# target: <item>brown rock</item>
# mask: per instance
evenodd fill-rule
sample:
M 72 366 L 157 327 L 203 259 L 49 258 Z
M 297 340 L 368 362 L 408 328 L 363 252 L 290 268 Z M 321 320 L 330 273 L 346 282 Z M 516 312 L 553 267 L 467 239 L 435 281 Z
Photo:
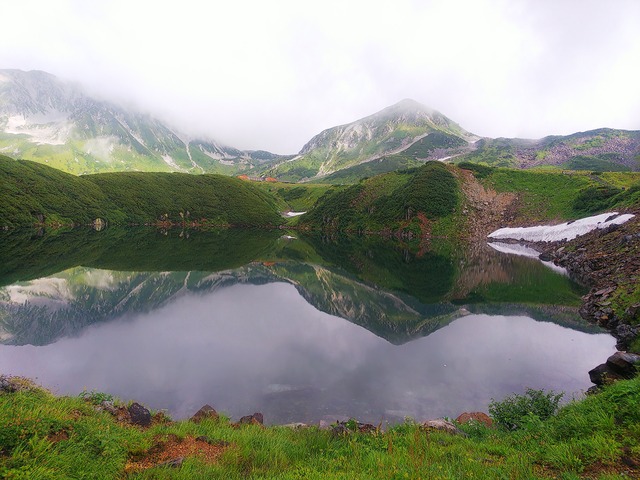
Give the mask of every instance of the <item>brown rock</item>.
M 263 425 L 263 417 L 262 413 L 257 412 L 253 414 L 241 417 L 238 423 L 240 425 L 250 424 L 259 425 Z
M 465 424 L 471 422 L 476 422 L 481 423 L 488 427 L 492 427 L 493 421 L 491 417 L 486 414 L 482 412 L 464 412 L 456 418 L 456 422 L 460 424 Z
M 206 404 L 197 411 L 189 420 L 195 423 L 199 423 L 204 420 L 211 420 L 215 421 L 219 419 L 219 416 L 214 408 L 207 404 Z

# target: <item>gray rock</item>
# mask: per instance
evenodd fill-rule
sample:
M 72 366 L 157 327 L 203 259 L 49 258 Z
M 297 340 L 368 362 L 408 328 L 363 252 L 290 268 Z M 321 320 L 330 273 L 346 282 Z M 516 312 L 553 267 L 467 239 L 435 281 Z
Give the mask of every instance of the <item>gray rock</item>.
M 184 457 L 180 457 L 173 459 L 157 464 L 157 467 L 167 467 L 176 468 L 180 467 L 183 463 L 184 461 Z
M 433 430 L 440 431 L 451 434 L 456 435 L 467 436 L 467 434 L 463 432 L 459 429 L 452 423 L 444 419 L 436 419 L 434 420 L 429 420 L 421 424 L 421 428 L 428 430 Z
M 640 320 L 640 303 L 637 303 L 632 305 L 625 310 L 625 316 L 628 322 L 629 321 Z
M 615 353 L 607 359 L 606 364 L 608 367 L 620 375 L 626 378 L 633 378 L 637 373 L 637 366 L 640 366 L 640 355 L 632 353 L 619 351 Z

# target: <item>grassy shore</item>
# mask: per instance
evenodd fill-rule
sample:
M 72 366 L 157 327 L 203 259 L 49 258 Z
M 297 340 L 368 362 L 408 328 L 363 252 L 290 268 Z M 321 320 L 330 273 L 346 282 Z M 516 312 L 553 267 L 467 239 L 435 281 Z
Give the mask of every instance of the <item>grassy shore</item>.
M 117 478 L 152 479 L 268 478 L 291 479 L 363 479 L 380 478 L 467 479 L 590 478 L 609 479 L 638 478 L 640 471 L 640 380 L 621 381 L 606 388 L 603 392 L 569 404 L 545 421 L 532 414 L 523 417 L 520 430 L 509 431 L 476 423 L 460 426 L 466 436 L 425 429 L 411 420 L 383 431 L 339 434 L 313 427 L 296 429 L 283 426 L 235 425 L 227 419 L 173 422 L 157 413 L 150 427 L 144 428 L 131 425 L 98 408 L 97 404 L 110 397 L 105 394 L 92 394 L 81 397 L 57 397 L 25 380 L 5 377 L 5 389 L 0 395 L 0 477 L 16 479 L 113 479 Z M 179 466 L 158 465 L 177 458 L 184 459 Z

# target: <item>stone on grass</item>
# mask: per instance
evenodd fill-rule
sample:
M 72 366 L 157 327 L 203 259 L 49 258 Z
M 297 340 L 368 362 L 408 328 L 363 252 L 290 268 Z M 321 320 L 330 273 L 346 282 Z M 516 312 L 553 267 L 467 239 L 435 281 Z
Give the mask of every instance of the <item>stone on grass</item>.
M 195 423 L 199 423 L 204 420 L 214 420 L 214 421 L 219 419 L 219 415 L 214 408 L 207 404 L 206 404 L 197 411 L 189 420 Z
M 468 436 L 459 429 L 452 423 L 443 419 L 427 420 L 421 424 L 421 428 L 427 430 L 434 430 L 456 435 Z
M 135 425 L 146 427 L 151 424 L 151 415 L 149 410 L 143 406 L 136 402 L 134 402 L 127 409 L 130 416 L 130 422 Z
M 238 423 L 241 425 L 249 424 L 258 425 L 263 425 L 263 414 L 259 412 L 254 413 L 254 414 L 241 417 Z
M 491 417 L 486 414 L 482 412 L 464 412 L 456 418 L 456 422 L 460 424 L 464 424 L 474 422 L 481 423 L 488 427 L 492 427 L 493 421 Z

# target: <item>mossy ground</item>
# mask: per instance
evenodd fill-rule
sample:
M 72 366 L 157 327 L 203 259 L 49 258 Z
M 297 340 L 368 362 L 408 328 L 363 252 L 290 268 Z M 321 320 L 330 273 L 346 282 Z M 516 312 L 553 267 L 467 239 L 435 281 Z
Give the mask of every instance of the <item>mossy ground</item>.
M 188 421 L 156 421 L 147 429 L 116 421 L 111 414 L 97 410 L 95 404 L 79 397 L 56 397 L 44 390 L 25 383 L 21 391 L 0 394 L 0 477 L 16 479 L 102 479 L 127 478 L 155 479 L 264 478 L 295 479 L 348 479 L 399 478 L 460 479 L 464 478 L 499 479 L 557 478 L 562 479 L 594 478 L 607 479 L 637 478 L 640 473 L 640 379 L 617 382 L 601 393 L 570 403 L 545 422 L 532 415 L 522 429 L 513 432 L 472 424 L 461 426 L 467 437 L 426 430 L 413 421 L 371 433 L 336 434 L 315 427 L 296 429 L 280 426 L 263 427 L 258 425 L 236 426 L 225 419 L 204 421 L 198 424 Z M 144 460 L 158 457 L 158 451 L 171 448 L 185 456 L 180 467 L 158 466 Z M 205 435 L 217 447 L 207 449 L 195 439 Z

